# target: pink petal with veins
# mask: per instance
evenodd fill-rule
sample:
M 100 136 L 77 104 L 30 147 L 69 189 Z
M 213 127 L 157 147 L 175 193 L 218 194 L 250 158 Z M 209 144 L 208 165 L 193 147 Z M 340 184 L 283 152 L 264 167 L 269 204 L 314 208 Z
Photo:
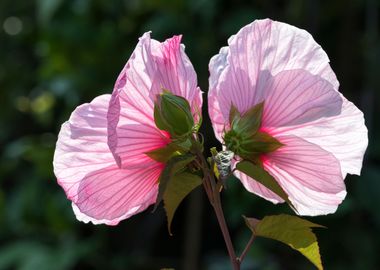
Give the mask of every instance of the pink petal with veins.
M 65 191 L 68 197 L 73 203 L 74 210 L 78 219 L 86 222 L 90 221 L 96 224 L 103 223 L 110 225 L 116 225 L 119 221 L 144 210 L 155 201 L 157 194 L 157 180 L 163 165 L 151 160 L 144 164 L 144 169 L 124 170 L 119 168 L 107 144 L 107 111 L 111 95 L 103 95 L 96 98 L 90 103 L 84 104 L 76 108 L 67 122 L 63 124 L 58 139 L 54 159 L 54 171 L 59 183 Z
M 342 201 L 346 195 L 345 186 L 340 167 L 339 162 L 334 155 L 324 150 L 320 147 L 295 136 L 278 136 L 277 138 L 285 145 L 276 151 L 265 155 L 264 167 L 279 183 L 288 195 L 290 200 L 300 215 L 321 215 L 335 212 L 338 206 Z
M 262 121 L 262 128 L 267 129 L 272 127 L 295 126 L 310 122 L 321 118 L 334 116 L 340 114 L 342 105 L 342 99 L 339 92 L 335 91 L 330 83 L 317 75 L 311 75 L 308 71 L 296 69 L 296 70 L 282 71 L 275 76 L 268 78 L 267 83 L 260 92 L 262 97 L 259 102 L 264 101 L 264 109 Z
M 347 173 L 352 174 L 360 175 L 364 156 L 368 143 L 368 132 L 364 120 L 363 113 L 352 103 L 342 96 L 343 102 L 340 114 L 331 117 L 318 119 L 317 120 L 293 127 L 283 127 L 272 131 L 272 134 L 294 135 L 302 138 L 310 142 L 318 145 L 325 150 L 333 154 L 340 162 L 343 178 L 345 178 Z
M 197 84 L 195 72 L 184 51 L 184 47 L 180 42 L 182 36 L 176 36 L 162 43 L 150 39 L 150 35 L 146 32 L 141 38 L 132 55 L 116 81 L 113 94 L 101 96 L 95 99 L 90 103 L 79 106 L 72 114 L 69 121 L 62 125 L 57 144 L 54 160 L 54 169 L 59 183 L 64 189 L 68 197 L 73 203 L 74 212 L 79 220 L 96 224 L 103 223 L 110 225 L 115 225 L 120 221 L 146 209 L 149 205 L 155 202 L 157 196 L 158 180 L 164 165 L 148 157 L 145 153 L 164 146 L 171 141 L 169 134 L 157 128 L 154 121 L 153 110 L 155 97 L 165 89 L 169 90 L 174 94 L 185 97 L 191 105 L 196 120 L 202 105 L 202 94 Z
M 150 38 L 150 33 L 145 33 L 141 38 L 131 57 L 122 71 L 115 85 L 109 109 L 108 118 L 109 146 L 120 166 L 131 168 L 139 166 L 150 159 L 145 153 L 168 144 L 170 140 L 169 134 L 156 128 L 153 115 L 155 97 L 165 89 L 188 100 L 196 119 L 198 119 L 198 112 L 201 112 L 202 98 L 202 93 L 197 85 L 196 75 L 192 65 L 184 51 L 184 47 L 181 43 L 181 36 L 176 36 L 161 43 Z
M 260 89 L 264 87 L 270 77 L 286 70 L 302 69 L 313 75 L 317 75 L 331 84 L 336 91 L 339 87 L 339 83 L 329 64 L 328 56 L 308 32 L 287 24 L 266 19 L 264 20 L 257 20 L 241 29 L 237 34 L 230 37 L 228 41 L 228 47 L 223 47 L 210 61 L 209 68 L 210 74 L 209 83 L 210 87 L 208 92 L 209 102 L 209 112 L 216 136 L 220 138 L 225 123 L 220 119 L 220 114 L 226 115 L 225 111 L 229 111 L 232 103 L 243 111 L 245 111 L 262 98 Z M 223 89 L 230 89 L 229 92 Z
M 243 173 L 239 171 L 234 171 L 234 175 L 240 180 L 243 185 L 248 191 L 257 195 L 275 204 L 279 203 L 283 203 L 284 201 L 283 199 L 273 192 L 260 183 Z
M 329 64 L 329 58 L 308 32 L 295 27 L 266 19 L 256 21 L 244 27 L 228 40 L 229 47 L 223 47 L 217 55 L 212 58 L 209 65 L 210 75 L 209 81 L 210 87 L 208 95 L 210 116 L 216 136 L 222 143 L 223 131 L 229 129 L 228 117 L 231 105 L 235 105 L 242 114 L 258 103 L 264 101 L 264 110 L 261 129 L 280 140 L 288 138 L 284 146 L 266 157 L 265 167 L 288 193 L 300 214 L 315 215 L 330 213 L 334 211 L 345 195 L 343 179 L 347 173 L 360 173 L 363 157 L 368 141 L 362 113 L 351 103 L 346 100 L 338 91 L 339 84 Z M 275 203 L 282 201 L 278 196 L 242 173 L 237 172 L 244 186 L 249 190 Z M 291 151 L 298 151 L 299 157 L 286 161 L 282 157 L 288 158 Z M 325 160 L 329 161 L 331 166 L 325 169 Z M 315 172 L 321 169 L 326 170 L 317 176 Z M 333 174 L 331 180 L 326 176 Z M 319 158 L 315 160 L 315 153 Z

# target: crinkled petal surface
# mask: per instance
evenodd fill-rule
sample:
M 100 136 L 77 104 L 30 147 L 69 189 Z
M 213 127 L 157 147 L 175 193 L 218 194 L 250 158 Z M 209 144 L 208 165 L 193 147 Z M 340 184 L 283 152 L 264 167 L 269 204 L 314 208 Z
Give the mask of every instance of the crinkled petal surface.
M 209 113 L 218 139 L 226 122 L 220 120 L 220 114 L 227 116 L 232 103 L 239 109 L 244 112 L 262 99 L 263 88 L 267 85 L 267 80 L 283 71 L 301 69 L 313 75 L 317 75 L 328 82 L 337 90 L 339 85 L 335 75 L 330 66 L 328 57 L 321 47 L 314 40 L 308 32 L 287 24 L 266 19 L 264 20 L 257 20 L 241 29 L 236 35 L 231 36 L 228 42 L 229 47 L 224 47 L 210 60 L 209 69 L 210 73 L 209 86 Z
M 262 126 L 267 129 L 275 127 L 292 126 L 296 126 L 316 120 L 324 117 L 328 117 L 338 115 L 341 111 L 342 103 L 342 99 L 339 93 L 335 91 L 330 83 L 317 75 L 312 75 L 308 72 L 303 70 L 292 70 L 288 71 L 283 71 L 274 76 L 269 78 L 266 84 L 260 92 L 264 103 L 264 109 L 262 122 Z
M 262 157 L 264 169 L 270 173 L 278 182 L 287 194 L 295 209 L 298 214 L 311 216 L 327 214 L 335 212 L 338 206 L 342 201 L 346 194 L 344 182 L 338 161 L 335 156 L 316 145 L 295 136 L 278 136 L 277 139 L 285 145 L 278 150 Z M 243 173 L 235 170 L 235 175 L 239 178 L 246 189 L 274 203 L 285 202 L 281 198 L 258 182 Z
M 283 203 L 284 201 L 283 199 L 273 192 L 260 183 L 256 181 L 242 172 L 236 170 L 235 172 L 234 170 L 234 175 L 238 178 L 246 189 L 251 192 L 275 204 L 279 203 Z M 236 161 L 233 165 L 234 166 L 236 165 Z
M 174 94 L 186 98 L 189 102 L 196 119 L 201 111 L 202 101 L 202 94 L 197 85 L 196 75 L 192 65 L 184 51 L 184 47 L 181 43 L 181 36 L 176 36 L 161 43 L 150 38 L 150 33 L 145 33 L 141 38 L 131 57 L 119 76 L 114 88 L 108 114 L 108 126 L 109 138 L 108 143 L 119 165 L 124 168 L 131 168 L 143 165 L 151 159 L 145 153 L 164 146 L 170 142 L 169 134 L 156 128 L 153 115 L 154 103 L 157 94 L 161 93 L 165 88 Z
M 170 142 L 170 135 L 156 128 L 153 115 L 154 102 L 156 95 L 166 89 L 177 95 L 183 96 L 190 102 L 196 120 L 202 104 L 201 90 L 197 87 L 196 74 L 184 51 L 180 36 L 176 36 L 162 43 L 150 39 L 150 34 L 146 33 L 141 38 L 131 57 L 116 81 L 112 96 L 106 95 L 94 99 L 91 103 L 80 106 L 75 110 L 69 120 L 62 127 L 57 144 L 54 161 L 54 169 L 59 182 L 73 203 L 73 208 L 77 218 L 85 222 L 102 223 L 113 225 L 124 219 L 145 209 L 157 199 L 157 182 L 164 165 L 149 158 L 145 153 L 164 146 Z
M 368 141 L 363 115 L 355 106 L 344 98 L 338 91 L 339 84 L 329 64 L 329 58 L 308 32 L 295 27 L 266 19 L 256 21 L 244 27 L 228 41 L 228 47 L 223 47 L 218 54 L 211 59 L 209 66 L 210 73 L 208 98 L 209 102 L 209 113 L 216 136 L 222 142 L 223 131 L 229 128 L 228 120 L 230 108 L 232 104 L 242 113 L 264 100 L 264 110 L 262 122 L 262 130 L 277 138 L 294 138 L 277 151 L 265 157 L 265 167 L 289 194 L 298 212 L 305 215 L 315 215 L 332 213 L 345 196 L 343 179 L 347 173 L 360 174 L 363 157 Z M 272 192 L 238 171 L 237 175 L 248 190 L 276 203 L 283 201 Z M 325 171 L 335 176 L 332 180 L 322 175 L 317 176 L 312 172 L 319 166 L 325 166 L 323 159 L 330 160 L 333 167 Z M 288 157 L 291 150 L 297 148 L 299 154 L 298 161 L 285 163 L 281 155 Z M 301 149 L 299 145 L 324 157 L 313 163 L 314 156 Z M 335 185 L 338 190 L 331 190 Z M 311 180 L 316 184 L 311 186 Z
M 334 154 L 334 155 L 340 162 L 343 177 L 345 177 L 347 173 L 360 175 L 363 159 L 368 143 L 367 129 L 365 125 L 363 114 L 356 106 L 343 97 L 343 103 L 341 113 L 335 116 L 325 118 L 321 118 L 311 122 L 296 126 L 280 128 L 272 131 L 274 134 L 293 135 L 300 137 L 310 142 L 318 145 L 325 150 Z
M 54 159 L 54 171 L 59 183 L 65 191 L 68 197 L 73 203 L 74 212 L 79 220 L 96 224 L 104 223 L 110 225 L 115 225 L 120 221 L 144 210 L 155 201 L 157 194 L 157 180 L 162 169 L 162 165 L 153 161 L 144 163 L 144 168 L 138 168 L 131 170 L 120 169 L 117 164 L 107 144 L 107 112 L 111 95 L 103 95 L 96 98 L 90 103 L 84 104 L 76 108 L 67 122 L 63 124 L 58 139 Z
M 338 161 L 335 156 L 316 145 L 294 136 L 280 136 L 276 138 L 285 145 L 276 151 L 266 155 L 263 163 L 264 167 L 279 183 L 288 195 L 289 198 L 299 214 L 312 216 L 317 215 L 332 213 L 336 211 L 337 207 L 342 201 L 346 194 L 344 182 Z

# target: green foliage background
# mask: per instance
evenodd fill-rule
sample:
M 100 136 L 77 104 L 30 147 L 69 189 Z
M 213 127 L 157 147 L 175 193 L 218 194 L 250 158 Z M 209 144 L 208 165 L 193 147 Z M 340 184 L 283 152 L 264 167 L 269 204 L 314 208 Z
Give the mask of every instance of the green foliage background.
M 78 104 L 91 101 L 97 95 L 111 92 L 115 80 L 141 35 L 151 29 L 153 38 L 163 40 L 175 34 L 182 34 L 186 50 L 198 74 L 199 86 L 207 92 L 208 61 L 226 42 L 229 36 L 236 33 L 241 27 L 255 19 L 268 17 L 289 23 L 308 30 L 327 52 L 341 85 L 340 91 L 364 111 L 369 132 L 370 143 L 361 177 L 348 176 L 346 180 L 348 195 L 336 214 L 310 220 L 328 226 L 328 230 L 317 230 L 325 269 L 380 270 L 380 122 L 379 85 L 380 55 L 379 32 L 379 2 L 375 0 L 345 0 L 328 1 L 306 0 L 275 1 L 217 0 L 33 0 L 0 0 L 0 269 L 34 270 L 95 269 L 119 270 L 123 269 L 142 270 L 169 267 L 192 270 L 200 269 L 221 270 L 230 268 L 222 237 L 213 214 L 201 190 L 195 193 L 179 208 L 172 227 L 175 236 L 170 237 L 167 232 L 165 215 L 162 209 L 152 214 L 149 210 L 124 222 L 116 227 L 86 225 L 76 221 L 69 203 L 60 187 L 56 184 L 52 169 L 52 160 L 56 139 L 60 126 Z M 240 215 L 256 217 L 290 211 L 285 207 L 273 205 L 246 192 L 238 181 L 232 181 L 223 196 L 225 210 L 237 249 L 241 250 L 249 237 L 249 231 Z M 284 269 L 313 269 L 312 265 L 298 253 L 274 241 L 258 239 L 249 254 L 243 269 L 277 270 Z M 208 148 L 217 144 L 209 127 L 204 129 Z M 23 28 L 17 29 L 20 20 Z M 209 125 L 208 118 L 203 126 Z

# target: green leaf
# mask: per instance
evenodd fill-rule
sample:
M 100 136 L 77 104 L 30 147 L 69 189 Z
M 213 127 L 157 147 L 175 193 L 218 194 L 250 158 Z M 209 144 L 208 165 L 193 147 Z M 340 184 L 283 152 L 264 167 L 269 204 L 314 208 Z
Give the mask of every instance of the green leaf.
M 260 166 L 256 165 L 249 161 L 245 160 L 244 160 L 236 164 L 236 169 L 244 173 L 249 176 L 254 180 L 260 183 L 272 191 L 283 199 L 292 207 L 293 207 L 286 193 L 273 177 L 266 171 Z
M 164 163 L 165 163 L 175 155 L 176 155 L 180 154 L 178 150 L 179 150 L 177 146 L 176 148 L 176 145 L 172 143 L 170 143 L 164 147 L 153 150 L 146 153 L 145 154 L 149 156 L 151 158 L 159 162 Z
M 320 228 L 325 228 L 325 227 L 295 216 L 280 214 L 282 215 L 267 216 L 260 220 L 252 218 L 248 218 L 244 217 L 247 225 L 252 231 L 255 236 L 258 236 L 273 239 L 284 243 L 285 244 L 298 251 L 311 261 L 319 270 L 323 270 L 317 239 L 311 228 L 315 227 Z
M 184 198 L 193 190 L 202 183 L 202 179 L 199 176 L 184 172 L 182 173 L 178 173 L 172 176 L 170 180 L 167 184 L 167 186 L 163 196 L 164 206 L 167 215 L 168 223 L 168 230 L 170 235 L 172 235 L 171 230 L 171 225 L 174 214 L 177 208 Z
M 174 175 L 182 170 L 191 162 L 195 159 L 195 156 L 189 154 L 185 154 L 185 155 L 174 156 L 168 161 L 159 178 L 159 187 L 157 199 L 153 211 L 155 211 L 157 207 L 162 200 L 168 184 L 171 179 Z

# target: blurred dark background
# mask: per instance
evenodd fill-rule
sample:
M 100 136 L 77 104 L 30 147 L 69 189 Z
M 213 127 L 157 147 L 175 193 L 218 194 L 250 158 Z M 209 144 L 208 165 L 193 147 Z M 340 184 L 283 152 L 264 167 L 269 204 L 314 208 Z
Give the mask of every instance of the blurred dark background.
M 222 236 L 213 213 L 201 189 L 192 194 L 178 210 L 173 226 L 174 237 L 167 234 L 165 215 L 162 209 L 155 212 L 147 211 L 129 219 L 114 227 L 87 225 L 76 221 L 69 202 L 55 180 L 52 168 L 52 160 L 56 139 L 61 125 L 78 104 L 91 101 L 97 95 L 111 92 L 115 79 L 130 55 L 139 38 L 145 31 L 153 30 L 152 37 L 161 41 L 175 34 L 182 34 L 186 50 L 197 72 L 200 87 L 206 92 L 208 87 L 208 60 L 227 42 L 227 38 L 255 19 L 267 17 L 289 23 L 308 30 L 327 52 L 341 85 L 340 91 L 364 111 L 369 132 L 370 142 L 361 176 L 347 176 L 348 195 L 336 214 L 310 220 L 327 226 L 328 230 L 317 230 L 325 269 L 380 270 L 380 106 L 379 101 L 380 87 L 379 0 L 347 0 L 327 1 L 305 0 L 278 1 L 166 0 L 64 0 L 0 0 L 0 269 L 35 270 L 55 270 L 74 269 L 147 270 L 168 267 L 187 270 L 224 270 L 230 267 Z M 244 224 L 241 215 L 256 217 L 290 211 L 286 206 L 275 206 L 245 191 L 238 181 L 232 181 L 223 196 L 224 207 L 238 254 L 251 234 Z M 243 269 L 281 270 L 314 269 L 308 261 L 295 251 L 279 243 L 258 238 L 246 259 Z M 208 147 L 217 144 L 209 127 L 205 131 Z M 210 124 L 206 118 L 205 126 Z

